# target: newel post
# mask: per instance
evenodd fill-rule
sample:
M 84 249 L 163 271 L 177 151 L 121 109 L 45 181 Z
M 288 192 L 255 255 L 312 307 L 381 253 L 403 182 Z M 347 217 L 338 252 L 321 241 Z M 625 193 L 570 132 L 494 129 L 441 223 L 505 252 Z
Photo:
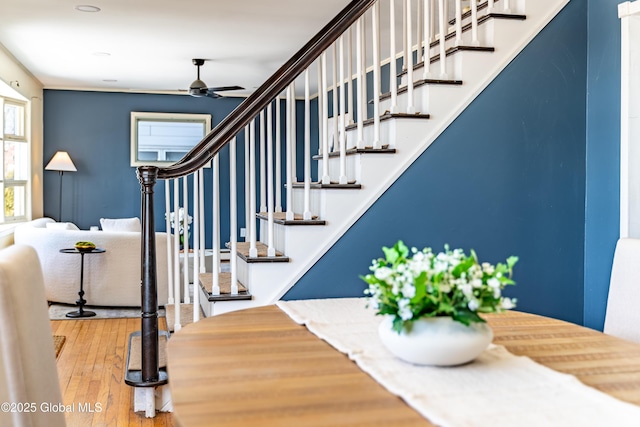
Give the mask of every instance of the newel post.
M 141 367 L 141 381 L 146 382 L 154 382 L 159 380 L 159 362 L 157 282 L 156 251 L 153 196 L 159 168 L 152 166 L 142 166 L 136 170 L 141 187 L 142 198 L 141 203 L 142 227 L 141 240 L 141 325 L 142 360 Z

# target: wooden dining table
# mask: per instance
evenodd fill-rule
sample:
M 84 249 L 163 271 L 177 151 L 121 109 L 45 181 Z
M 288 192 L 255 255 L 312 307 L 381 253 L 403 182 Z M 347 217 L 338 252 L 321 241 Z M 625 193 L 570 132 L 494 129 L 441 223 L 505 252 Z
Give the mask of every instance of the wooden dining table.
M 169 381 L 176 420 L 182 427 L 215 426 L 434 426 L 430 422 L 380 385 L 347 357 L 294 321 L 275 305 L 238 311 L 208 318 L 187 326 L 172 336 L 167 346 Z M 640 405 L 640 345 L 570 323 L 537 315 L 512 311 L 485 317 L 494 332 L 494 344 L 503 345 L 513 354 L 526 356 L 554 370 L 573 375 L 585 384 L 624 401 Z

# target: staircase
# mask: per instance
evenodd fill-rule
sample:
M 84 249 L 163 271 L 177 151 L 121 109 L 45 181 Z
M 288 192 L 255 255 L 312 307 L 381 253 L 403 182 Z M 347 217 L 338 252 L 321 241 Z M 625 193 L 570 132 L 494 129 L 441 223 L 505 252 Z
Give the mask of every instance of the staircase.
M 323 151 L 323 135 L 312 136 L 317 153 L 310 160 L 317 162 L 317 174 L 309 176 L 309 187 L 306 191 L 304 165 L 297 167 L 303 174 L 292 179 L 291 192 L 287 192 L 289 212 L 282 212 L 265 202 L 274 196 L 263 192 L 257 195 L 257 217 L 259 232 L 256 243 L 258 257 L 249 254 L 250 240 L 239 245 L 237 264 L 237 280 L 249 290 L 234 297 L 212 294 L 208 276 L 201 282 L 199 300 L 206 316 L 276 302 L 319 259 L 438 136 L 550 20 L 565 5 L 566 1 L 529 1 L 525 2 L 495 2 L 490 12 L 488 1 L 477 5 L 477 36 L 473 34 L 471 10 L 461 15 L 461 19 L 452 11 L 444 47 L 440 45 L 437 34 L 431 37 L 427 68 L 422 47 L 418 48 L 414 27 L 411 56 L 401 53 L 397 55 L 398 93 L 393 93 L 393 83 L 388 78 L 380 85 L 387 90 L 377 94 L 377 106 L 372 92 L 367 93 L 368 118 L 362 118 L 362 126 L 358 125 L 358 103 L 352 110 L 347 99 L 350 90 L 357 100 L 357 77 L 348 79 L 347 66 L 336 61 L 336 71 L 332 72 L 333 47 L 326 54 L 326 71 L 322 70 L 322 55 L 318 72 L 316 63 L 309 68 L 314 74 L 309 81 L 320 81 L 320 93 L 328 93 L 326 97 L 316 98 L 320 118 L 323 110 L 347 111 L 346 120 L 339 119 L 335 124 L 333 112 L 325 124 L 319 117 L 320 133 L 327 132 L 328 150 Z M 389 1 L 375 4 L 381 25 L 390 16 Z M 406 16 L 407 11 L 402 12 L 403 1 L 395 1 L 395 16 Z M 388 54 L 381 73 L 389 75 L 391 66 Z M 304 138 L 297 145 L 298 159 L 303 158 Z M 331 86 L 322 91 L 323 71 Z M 343 157 L 340 153 L 340 137 L 345 134 Z M 417 19 L 413 9 L 412 27 L 425 21 Z M 296 88 L 305 87 L 304 77 L 295 82 Z M 376 79 L 372 70 L 367 73 L 366 80 Z M 460 37 L 456 32 L 456 22 L 461 22 Z M 364 16 L 370 31 L 372 17 Z M 337 85 L 337 102 L 333 98 L 333 88 Z M 413 61 L 411 72 L 403 65 Z M 342 50 L 346 58 L 347 47 L 344 39 Z M 340 39 L 335 48 L 340 59 Z M 256 139 L 265 134 L 258 129 Z M 269 213 L 273 216 L 273 225 L 269 224 Z M 341 80 L 346 88 L 342 96 Z M 440 60 L 442 50 L 446 61 Z M 268 181 L 263 175 L 257 179 Z M 304 120 L 295 125 L 304 126 Z
M 483 0 L 479 2 L 456 0 L 355 0 L 177 164 L 167 168 L 141 167 L 138 172 L 143 191 L 143 291 L 142 346 L 152 352 L 157 350 L 157 338 L 153 188 L 157 179 L 165 179 L 166 212 L 183 207 L 193 216 L 193 268 L 198 279 L 190 290 L 187 275 L 180 275 L 177 234 L 168 246 L 173 248 L 168 266 L 170 281 L 169 301 L 178 308 L 180 304 L 192 304 L 195 308 L 191 319 L 182 319 L 177 308 L 173 328 L 178 331 L 184 323 L 199 320 L 201 309 L 205 316 L 277 302 L 430 145 L 473 100 L 570 0 Z M 229 200 L 220 200 L 219 151 L 228 149 Z M 213 272 L 204 272 L 204 234 L 212 235 Z M 151 359 L 143 361 L 141 385 L 154 383 L 157 368 Z M 214 248 L 229 247 L 229 271 L 220 271 L 222 253 Z M 219 218 L 228 213 L 231 233 L 221 237 Z M 204 182 L 202 169 L 212 161 L 214 182 Z M 213 211 L 214 223 L 204 224 L 204 209 Z M 244 200 L 237 199 L 239 185 L 244 188 Z M 240 227 L 247 231 L 243 241 L 239 241 Z

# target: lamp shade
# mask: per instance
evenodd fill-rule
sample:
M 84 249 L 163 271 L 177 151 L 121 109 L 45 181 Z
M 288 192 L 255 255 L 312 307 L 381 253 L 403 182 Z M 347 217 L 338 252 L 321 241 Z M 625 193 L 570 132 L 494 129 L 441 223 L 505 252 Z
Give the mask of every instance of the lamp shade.
M 77 171 L 77 170 L 69 155 L 66 151 L 58 151 L 46 166 L 44 170 L 65 171 Z

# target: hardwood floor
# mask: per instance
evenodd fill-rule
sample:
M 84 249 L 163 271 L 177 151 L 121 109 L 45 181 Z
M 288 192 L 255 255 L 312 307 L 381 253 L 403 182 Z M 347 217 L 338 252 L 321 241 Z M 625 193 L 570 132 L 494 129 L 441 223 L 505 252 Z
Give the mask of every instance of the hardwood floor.
M 140 329 L 140 318 L 122 319 L 51 320 L 52 334 L 65 336 L 66 340 L 57 362 L 58 370 L 64 405 L 72 410 L 66 413 L 67 426 L 72 427 L 101 426 L 163 426 L 170 427 L 179 425 L 174 421 L 171 413 L 158 413 L 155 418 L 144 418 L 144 412 L 133 412 L 133 388 L 124 383 L 124 372 L 126 361 L 126 353 L 129 334 Z M 160 318 L 160 327 L 164 328 L 164 318 Z

